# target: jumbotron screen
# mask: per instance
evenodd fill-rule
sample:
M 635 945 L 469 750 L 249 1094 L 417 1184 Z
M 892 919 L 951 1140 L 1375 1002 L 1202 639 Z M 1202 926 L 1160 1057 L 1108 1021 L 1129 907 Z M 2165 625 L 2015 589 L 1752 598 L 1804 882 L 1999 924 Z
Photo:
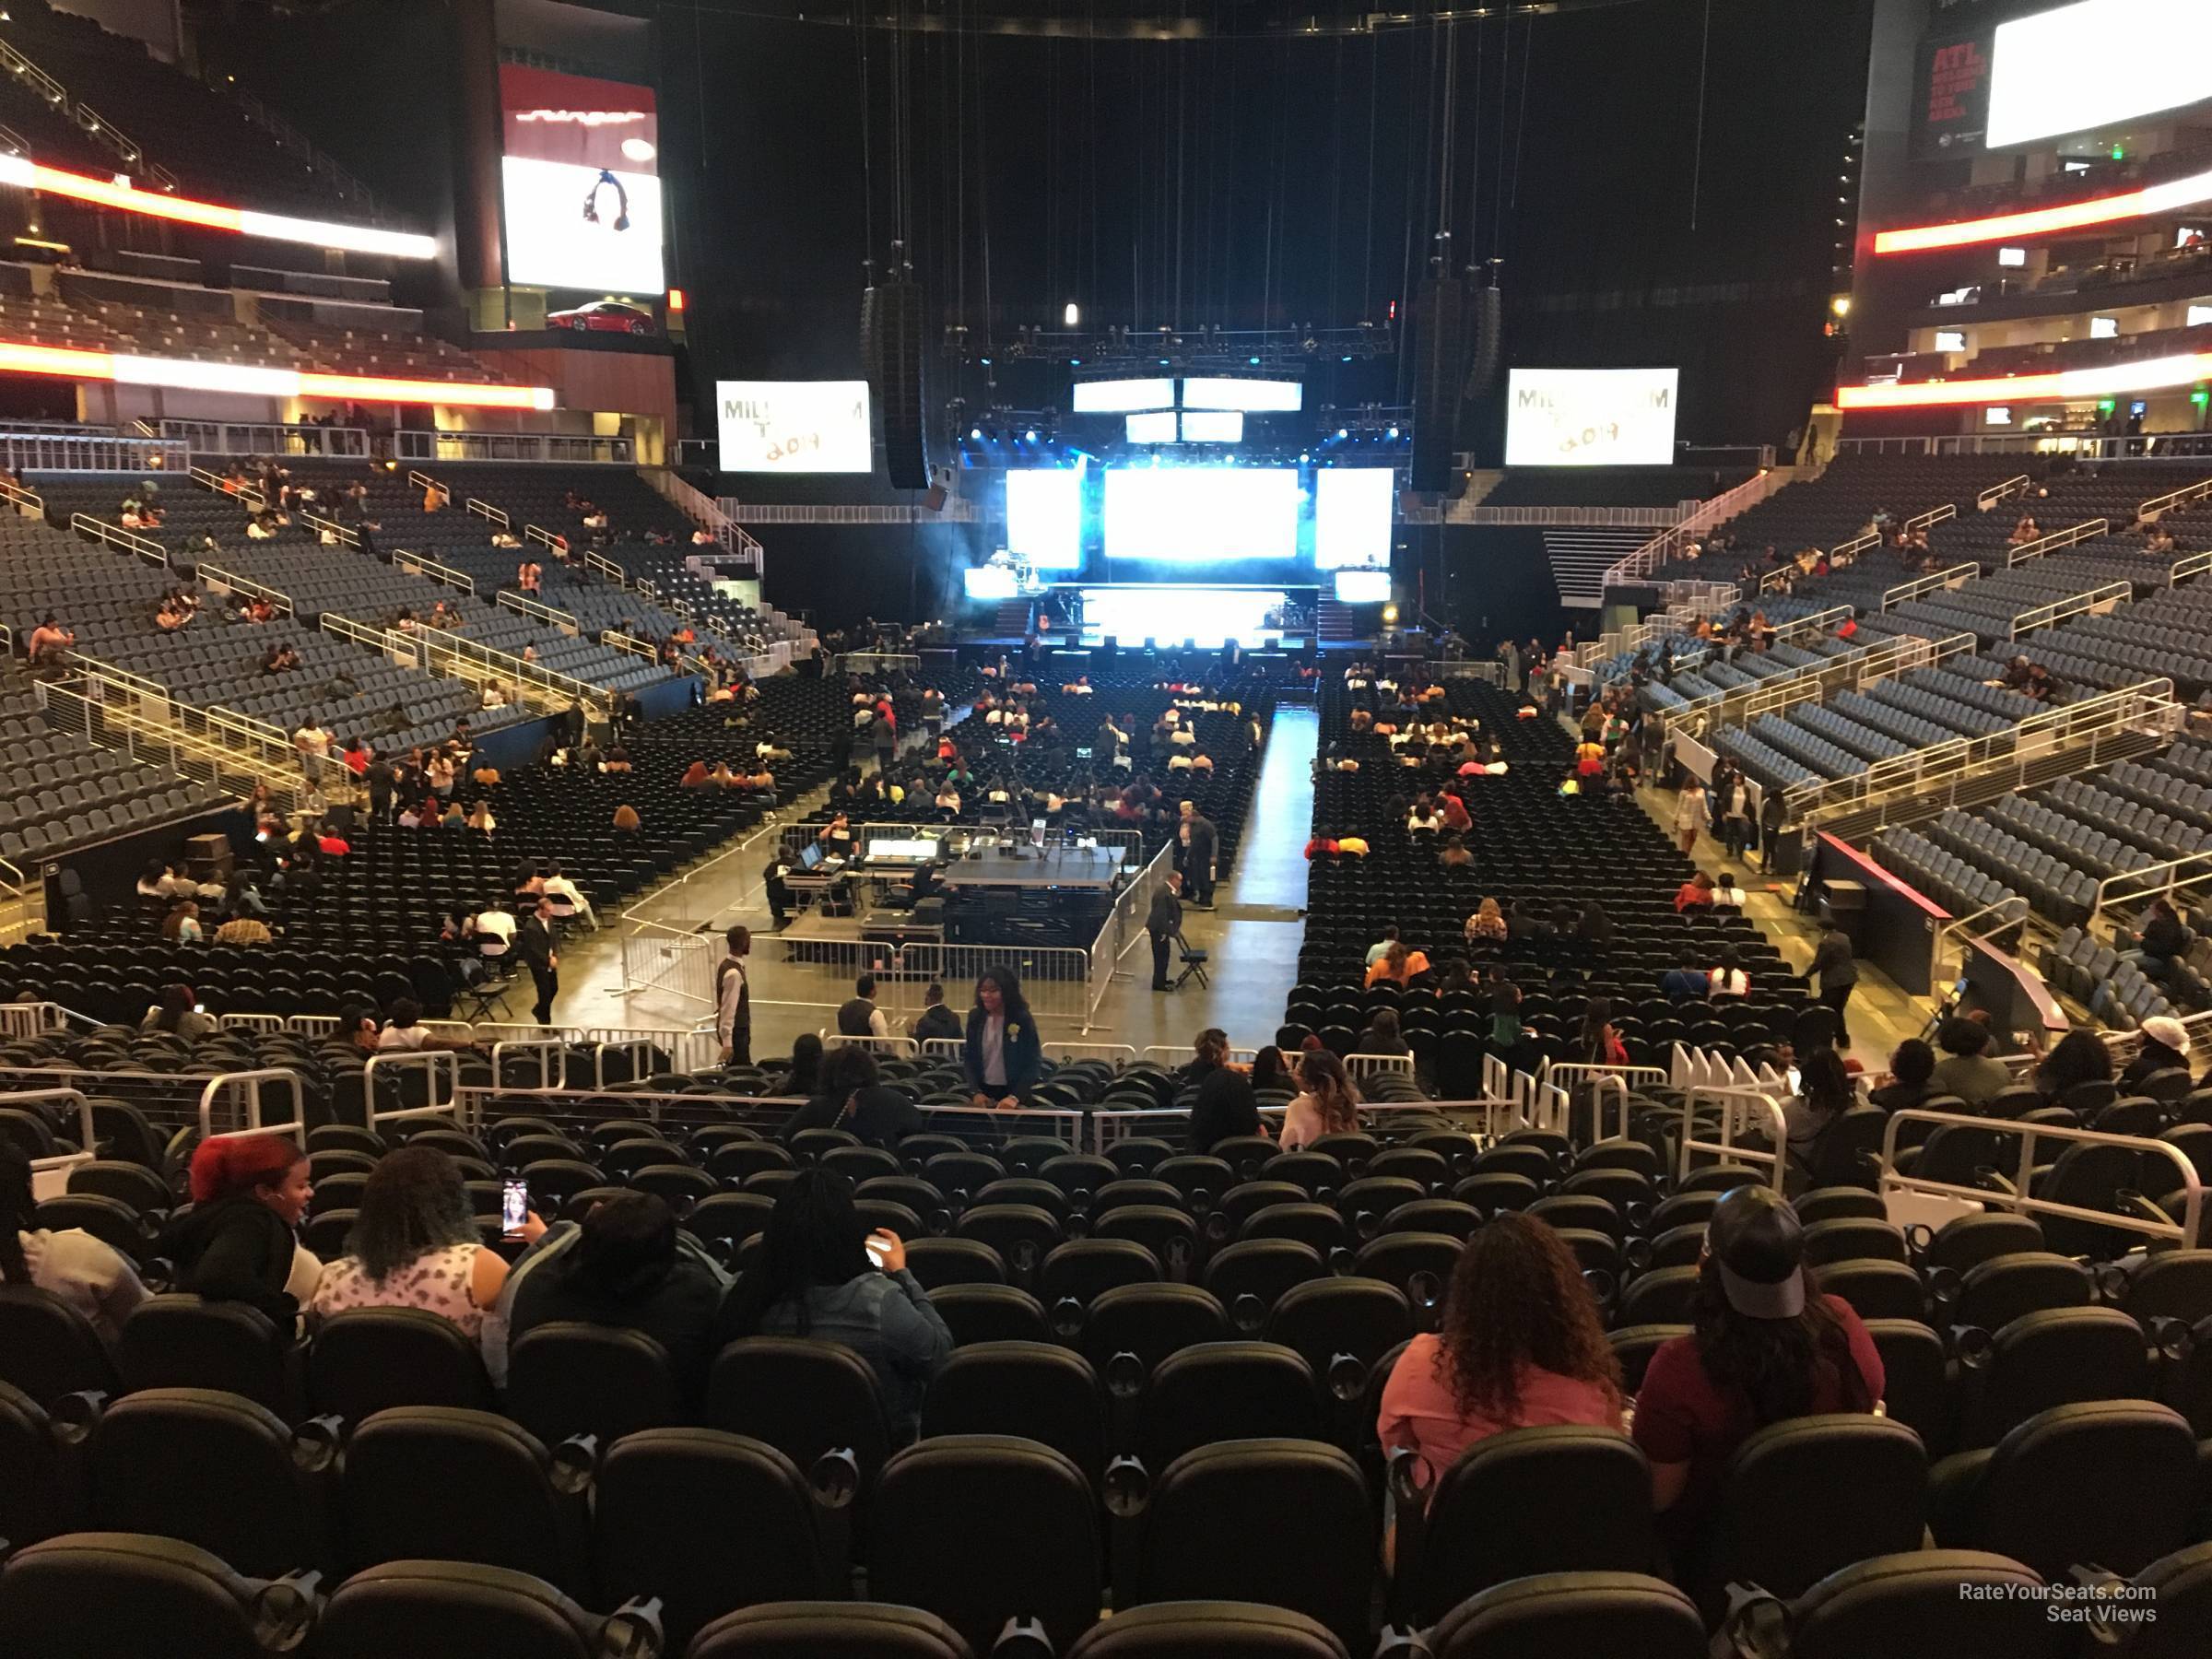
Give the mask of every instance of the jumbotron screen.
M 632 295 L 665 292 L 663 202 L 657 170 L 657 115 L 651 88 L 512 64 L 500 65 L 504 148 L 502 173 L 507 276 L 517 284 Z
M 1300 494 L 1296 468 L 1228 467 L 1109 468 L 1105 475 L 1105 550 L 1108 557 L 1192 563 L 1262 559 L 1290 559 L 1297 556 Z
M 1673 461 L 1678 371 L 1673 369 L 1565 370 L 1513 368 L 1509 375 L 1506 465 L 1516 466 L 1667 465 Z

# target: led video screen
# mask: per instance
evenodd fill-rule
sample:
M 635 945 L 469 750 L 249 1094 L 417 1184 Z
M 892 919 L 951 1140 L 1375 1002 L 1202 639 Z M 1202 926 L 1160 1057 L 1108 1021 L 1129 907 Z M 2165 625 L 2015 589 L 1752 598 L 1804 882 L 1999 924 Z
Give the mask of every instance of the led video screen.
M 717 385 L 719 469 L 727 472 L 807 473 L 865 473 L 872 470 L 873 458 L 867 382 L 855 380 L 814 382 L 718 381 Z
M 2001 25 L 1995 31 L 1985 135 L 1986 146 L 1999 147 L 2080 133 L 2212 98 L 2212 6 L 2204 0 L 2084 0 Z
M 1666 465 L 1672 462 L 1677 394 L 1677 369 L 1565 370 L 1512 369 L 1509 377 L 1506 465 L 1514 466 Z
M 1035 569 L 1075 570 L 1081 563 L 1082 473 L 1073 469 L 1009 469 L 1006 476 L 1007 550 L 1029 559 Z
M 628 295 L 658 294 L 665 289 L 663 262 L 664 215 L 657 160 L 657 121 L 653 95 L 647 88 L 504 63 L 500 67 L 503 124 L 503 218 L 507 276 L 512 283 Z
M 1380 604 L 1388 602 L 1391 594 L 1391 580 L 1388 571 L 1378 570 L 1346 570 L 1338 571 L 1334 579 L 1335 598 L 1342 604 Z
M 1390 559 L 1395 474 L 1388 467 L 1352 468 L 1325 466 L 1315 473 L 1314 551 L 1316 567 L 1323 570 L 1387 567 Z
M 1296 557 L 1300 498 L 1296 470 L 1288 468 L 1184 467 L 1177 468 L 1112 468 L 1105 475 L 1105 547 L 1108 557 L 1193 563 L 1256 559 L 1291 559 Z
M 1071 407 L 1075 413 L 1118 413 L 1172 408 L 1175 404 L 1175 383 L 1171 378 L 1147 378 L 1078 382 L 1072 386 Z
M 1191 377 L 1182 383 L 1183 408 L 1268 412 L 1298 411 L 1302 404 L 1302 385 L 1300 382 L 1223 377 Z

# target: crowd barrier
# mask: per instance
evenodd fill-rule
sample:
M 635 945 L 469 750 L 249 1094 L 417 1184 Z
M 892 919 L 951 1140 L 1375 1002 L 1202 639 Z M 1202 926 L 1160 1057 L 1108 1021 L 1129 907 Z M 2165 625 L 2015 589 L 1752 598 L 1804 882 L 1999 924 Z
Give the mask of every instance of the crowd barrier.
M 1778 1194 L 1783 1190 L 1787 1161 L 1787 1130 L 1781 1105 L 1769 1094 L 1758 1088 L 1700 1084 L 1687 1090 L 1681 1111 L 1678 1150 L 1677 1179 L 1687 1179 L 1691 1172 L 1693 1155 L 1717 1157 L 1722 1163 L 1748 1163 L 1770 1171 L 1770 1184 Z M 1699 1106 L 1709 1102 L 1720 1105 L 1718 1141 L 1698 1139 L 1693 1118 Z M 1748 1147 L 1737 1142 L 1736 1135 L 1755 1129 L 1765 1131 L 1770 1150 Z
M 956 1006 L 967 1004 L 971 989 L 986 967 L 1001 967 L 1017 975 L 1034 1018 L 1090 1028 L 1090 952 L 1080 947 L 961 945 L 915 938 L 898 945 L 880 940 L 819 939 L 779 935 L 755 942 L 756 956 L 771 948 L 782 971 L 775 978 L 776 997 L 753 994 L 752 1006 L 835 1009 L 853 995 L 856 979 L 865 972 L 876 978 L 875 1000 L 892 1025 L 905 1026 L 927 1006 L 927 986 L 940 982 Z

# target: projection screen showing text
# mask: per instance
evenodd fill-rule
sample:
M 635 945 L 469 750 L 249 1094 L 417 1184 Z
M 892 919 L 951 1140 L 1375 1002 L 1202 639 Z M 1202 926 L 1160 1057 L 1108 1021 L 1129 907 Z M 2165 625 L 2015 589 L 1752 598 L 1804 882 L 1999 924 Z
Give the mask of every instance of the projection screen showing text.
M 1295 468 L 1114 468 L 1105 474 L 1105 548 L 1108 557 L 1193 563 L 1260 559 L 1287 559 L 1296 558 L 1300 499 Z
M 1673 459 L 1678 371 L 1671 369 L 1569 370 L 1512 369 L 1509 378 L 1506 458 L 1507 466 L 1667 465 Z
M 1390 561 L 1394 500 L 1395 472 L 1390 468 L 1324 467 L 1315 472 L 1314 552 L 1318 570 L 1385 568 Z
M 724 472 L 802 473 L 865 473 L 872 470 L 873 458 L 867 382 L 864 381 L 782 382 L 717 382 L 719 466 Z
M 1995 30 L 1984 143 L 1993 149 L 2088 132 L 2212 98 L 2212 4 L 2206 0 L 2082 0 L 2076 4 L 2006 22 Z
M 1076 570 L 1081 565 L 1082 473 L 1075 469 L 1010 469 L 1006 473 L 1007 550 L 1028 559 L 1034 569 Z

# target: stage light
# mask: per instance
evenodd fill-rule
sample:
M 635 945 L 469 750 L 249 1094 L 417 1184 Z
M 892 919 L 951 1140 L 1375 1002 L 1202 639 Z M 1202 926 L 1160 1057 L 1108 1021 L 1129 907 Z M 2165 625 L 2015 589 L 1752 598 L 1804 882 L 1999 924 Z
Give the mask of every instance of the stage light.
M 1025 430 L 1023 441 L 1033 444 L 1038 441 L 1038 432 L 1033 429 Z
M 1262 359 L 1257 356 L 1253 356 L 1248 359 L 1248 366 L 1259 366 Z
M 2208 399 L 2208 394 L 2206 388 L 2200 387 L 2192 392 L 2190 401 L 2196 406 L 2201 409 L 2206 406 Z
M 1400 435 L 1399 428 L 1392 425 L 1387 430 L 1387 437 L 1392 440 L 1397 440 Z
M 1077 326 L 1080 321 L 1080 312 L 1078 304 L 1071 300 L 1064 307 L 1064 325 L 1072 328 Z
M 970 437 L 971 441 L 981 441 L 983 436 L 982 429 L 978 428 L 971 428 Z
M 1381 619 L 1386 625 L 1394 625 L 1398 621 L 1399 616 L 1398 607 L 1394 604 L 1386 604 L 1381 613 Z
M 1343 440 L 1348 437 L 1348 429 L 1341 427 L 1336 431 L 1335 436 L 1337 440 Z

